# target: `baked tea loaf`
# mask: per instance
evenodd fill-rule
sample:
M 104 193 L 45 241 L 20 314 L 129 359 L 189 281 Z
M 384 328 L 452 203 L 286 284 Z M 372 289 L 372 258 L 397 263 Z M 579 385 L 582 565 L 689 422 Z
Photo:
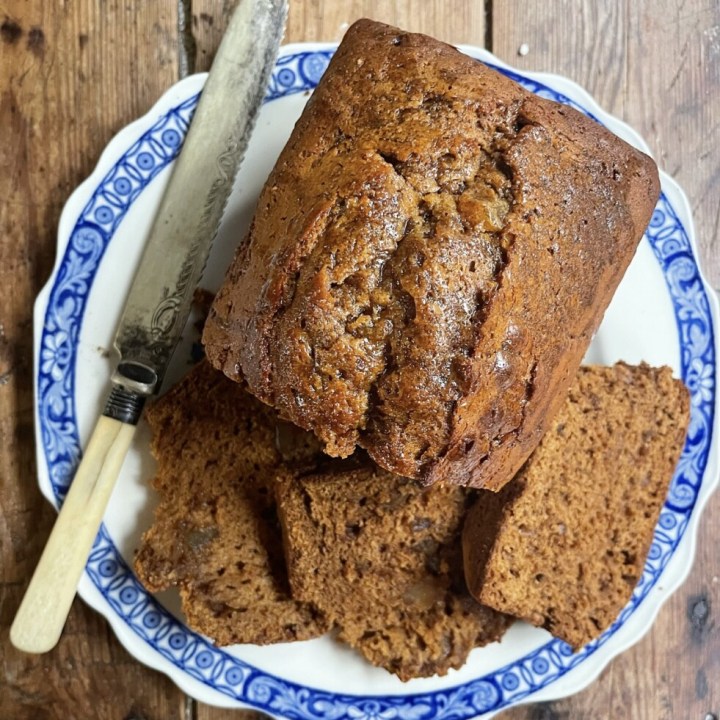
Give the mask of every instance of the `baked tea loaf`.
M 209 360 L 233 379 L 245 378 L 251 392 L 296 424 L 315 433 L 331 456 L 349 456 L 359 444 L 384 469 L 431 484 L 439 479 L 497 490 L 512 477 L 536 446 L 563 399 L 589 343 L 646 227 L 660 189 L 653 161 L 574 109 L 537 97 L 485 65 L 436 40 L 363 19 L 350 28 L 298 122 L 262 192 L 248 236 L 240 246 L 212 308 L 203 338 Z
M 483 491 L 467 517 L 463 533 L 465 573 L 469 588 L 480 602 L 545 628 L 578 649 L 608 628 L 629 600 L 642 572 L 659 514 L 684 443 L 689 420 L 689 393 L 681 381 L 672 378 L 671 369 L 619 364 L 609 368 L 583 367 L 544 439 L 516 478 L 498 493 Z
M 315 608 L 290 598 L 272 486 L 278 465 L 285 464 L 275 446 L 275 413 L 203 361 L 178 384 L 147 408 L 146 417 L 153 434 L 152 451 L 157 460 L 157 471 L 152 482 L 160 497 L 153 526 L 145 533 L 134 563 L 139 580 L 153 593 L 177 585 L 189 627 L 212 638 L 218 644 L 248 643 L 263 644 L 312 638 L 326 632 L 329 624 Z M 295 456 L 301 458 L 302 442 L 295 438 Z
M 329 467 L 301 478 L 288 477 L 277 482 L 276 492 L 286 551 L 288 573 L 293 596 L 317 607 L 338 629 L 338 638 L 356 648 L 369 662 L 398 675 L 402 680 L 445 673 L 451 668 L 461 667 L 472 649 L 499 639 L 509 624 L 509 618 L 477 603 L 468 593 L 463 578 L 460 536 L 465 511 L 472 497 L 469 490 L 456 486 L 421 488 L 416 481 L 401 478 L 367 465 L 343 469 Z

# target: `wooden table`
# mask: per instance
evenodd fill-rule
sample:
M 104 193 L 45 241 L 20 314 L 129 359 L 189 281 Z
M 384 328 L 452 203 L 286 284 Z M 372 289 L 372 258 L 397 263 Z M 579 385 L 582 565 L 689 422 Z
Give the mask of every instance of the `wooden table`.
M 210 720 L 257 716 L 205 707 L 186 697 L 167 678 L 140 665 L 119 645 L 105 620 L 76 600 L 62 640 L 53 652 L 37 657 L 20 654 L 8 645 L 8 628 L 55 515 L 36 487 L 33 430 L 31 311 L 33 300 L 52 269 L 59 212 L 72 189 L 89 174 L 105 144 L 125 124 L 146 112 L 163 91 L 184 75 L 209 67 L 233 2 L 217 0 L 161 0 L 137 3 L 126 0 L 70 0 L 40 3 L 6 0 L 0 8 L 0 623 L 0 719 L 92 718 L 126 720 Z M 676 177 L 688 194 L 695 217 L 702 260 L 713 285 L 720 284 L 720 4 L 715 0 L 478 0 L 292 0 L 286 40 L 339 40 L 350 22 L 365 15 L 457 43 L 483 45 L 519 68 L 563 73 L 587 88 L 606 109 L 627 121 L 646 137 L 661 167 Z M 714 615 L 720 610 L 720 494 L 714 495 L 703 515 L 694 567 L 687 581 L 663 608 L 651 632 L 640 643 L 610 664 L 597 682 L 574 698 L 507 711 L 503 719 L 570 720 L 607 718 L 716 720 L 720 710 L 720 629 Z

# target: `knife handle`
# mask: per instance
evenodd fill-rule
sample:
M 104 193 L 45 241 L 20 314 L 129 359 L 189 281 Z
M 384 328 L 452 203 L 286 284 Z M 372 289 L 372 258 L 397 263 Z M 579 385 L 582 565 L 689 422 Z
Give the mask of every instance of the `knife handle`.
M 96 536 L 109 499 L 135 432 L 135 425 L 104 415 L 99 418 L 56 521 L 10 630 L 10 640 L 16 648 L 29 653 L 43 653 L 53 648 L 58 641 L 74 598 L 79 580 Z

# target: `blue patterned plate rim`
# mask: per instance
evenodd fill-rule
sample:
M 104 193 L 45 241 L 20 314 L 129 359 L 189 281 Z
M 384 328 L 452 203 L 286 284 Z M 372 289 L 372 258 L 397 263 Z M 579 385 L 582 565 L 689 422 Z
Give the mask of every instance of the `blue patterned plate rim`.
M 551 640 L 527 655 L 472 681 L 441 690 L 390 695 L 343 694 L 308 687 L 271 675 L 217 648 L 179 622 L 140 586 L 103 526 L 98 534 L 80 589 L 82 597 L 108 618 L 122 643 L 142 661 L 167 673 L 184 691 L 197 695 L 198 682 L 219 694 L 202 700 L 218 704 L 253 707 L 280 718 L 459 718 L 487 717 L 518 702 L 560 696 L 576 691 L 595 678 L 612 657 L 642 637 L 669 592 L 649 607 L 648 597 L 683 540 L 684 552 L 691 557 L 699 512 L 718 481 L 716 453 L 710 455 L 717 433 L 714 424 L 716 406 L 717 300 L 706 285 L 697 266 L 689 204 L 679 187 L 663 174 L 663 190 L 646 235 L 664 275 L 675 313 L 681 350 L 681 374 L 691 391 L 692 420 L 688 439 L 657 528 L 646 567 L 630 603 L 605 634 L 575 655 L 562 641 Z M 80 454 L 75 407 L 76 348 L 90 288 L 105 251 L 123 217 L 148 184 L 177 154 L 197 100 L 196 77 L 176 83 L 147 115 L 124 129 L 110 143 L 93 173 L 68 200 L 60 221 L 58 258 L 52 276 L 35 304 L 36 430 L 41 491 L 55 504 L 62 499 Z M 646 146 L 628 126 L 603 112 L 582 88 L 560 76 L 518 72 L 480 48 L 462 47 L 465 52 L 484 61 L 536 93 L 574 106 L 646 150 Z M 314 88 L 336 45 L 297 44 L 283 47 L 274 70 L 265 102 Z M 641 606 L 647 617 L 642 630 L 606 652 L 583 682 L 553 693 L 552 685 L 602 650 Z M 131 641 L 133 635 L 158 655 L 140 657 Z M 677 588 L 689 571 L 689 561 L 671 583 Z

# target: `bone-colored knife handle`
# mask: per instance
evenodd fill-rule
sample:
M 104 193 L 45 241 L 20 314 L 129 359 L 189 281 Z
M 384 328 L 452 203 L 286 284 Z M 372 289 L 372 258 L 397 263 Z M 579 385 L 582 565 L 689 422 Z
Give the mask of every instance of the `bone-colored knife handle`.
M 96 536 L 109 499 L 135 432 L 135 426 L 103 415 L 99 419 L 46 545 L 10 630 L 10 640 L 15 647 L 28 653 L 44 653 L 53 648 L 58 641 L 74 598 L 79 580 Z

